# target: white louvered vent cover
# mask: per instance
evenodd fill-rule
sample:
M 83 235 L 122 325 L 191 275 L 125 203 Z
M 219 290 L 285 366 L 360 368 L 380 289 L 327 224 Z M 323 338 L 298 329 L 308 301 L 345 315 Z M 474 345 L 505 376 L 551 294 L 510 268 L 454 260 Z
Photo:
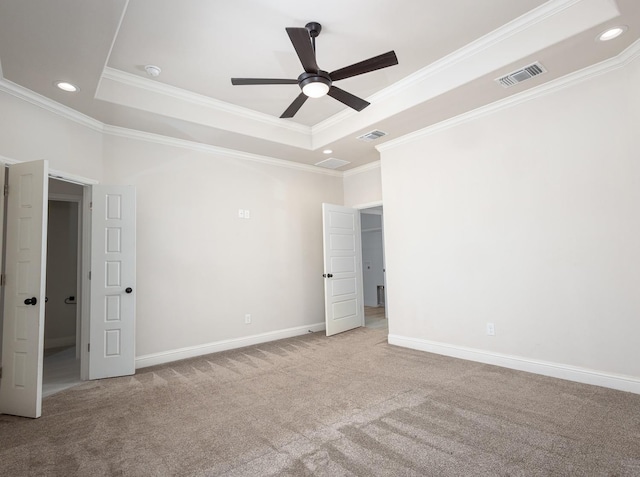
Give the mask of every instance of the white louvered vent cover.
M 362 141 L 369 142 L 376 140 L 383 136 L 387 135 L 387 133 L 379 130 L 373 130 L 358 137 L 356 138 Z
M 324 160 L 317 163 L 314 165 L 321 167 L 331 169 L 336 169 L 342 166 L 350 163 L 350 161 L 343 160 L 335 158 L 331 158 Z
M 547 71 L 539 62 L 537 62 L 495 80 L 505 88 L 507 88 L 541 74 Z

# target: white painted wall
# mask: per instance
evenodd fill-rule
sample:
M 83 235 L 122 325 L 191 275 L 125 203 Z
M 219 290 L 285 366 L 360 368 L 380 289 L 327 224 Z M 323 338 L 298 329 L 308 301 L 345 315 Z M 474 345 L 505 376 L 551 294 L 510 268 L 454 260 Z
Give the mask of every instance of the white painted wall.
M 136 185 L 137 192 L 137 355 L 142 356 L 280 330 L 322 323 L 324 318 L 321 202 L 341 204 L 343 200 L 342 177 L 234 158 L 218 154 L 190 150 L 138 140 L 110 136 L 105 138 L 105 183 Z M 250 209 L 251 219 L 238 219 L 238 209 Z M 252 325 L 244 324 L 245 314 L 252 314 Z
M 324 323 L 322 264 L 321 202 L 342 204 L 344 200 L 342 178 L 334 173 L 315 173 L 304 170 L 109 135 L 2 91 L 0 86 L 0 156 L 23 161 L 49 158 L 51 168 L 107 183 L 136 185 L 137 191 L 137 303 L 136 356 L 141 356 L 169 354 L 174 350 L 224 341 L 231 347 L 248 337 Z M 238 208 L 251 210 L 251 219 L 238 219 Z M 252 324 L 244 325 L 245 313 L 252 314 Z
M 381 201 L 384 188 L 390 327 L 391 335 L 508 356 L 516 356 L 615 375 L 640 377 L 637 338 L 640 334 L 640 298 L 636 292 L 640 271 L 640 218 L 636 209 L 640 198 L 637 126 L 640 122 L 640 69 L 638 59 L 625 68 L 575 85 L 570 88 L 383 152 L 383 182 L 376 167 L 337 177 L 107 135 L 0 91 L 0 155 L 20 160 L 50 159 L 52 168 L 110 183 L 133 184 L 138 188 L 138 290 L 137 356 L 321 322 L 323 312 L 320 202 L 360 205 Z M 496 337 L 487 337 L 483 331 L 488 320 L 496 324 Z M 252 219 L 237 219 L 237 208 L 251 209 Z M 244 313 L 253 314 L 253 325 L 244 325 Z M 421 207 L 418 217 L 408 205 Z
M 94 128 L 53 111 L 47 107 L 42 107 L 33 103 L 39 100 L 31 93 L 26 94 L 30 97 L 11 95 L 0 82 L 0 162 L 4 159 L 22 161 L 48 159 L 50 168 L 99 181 L 102 177 L 102 144 L 103 134 Z M 1 352 L 2 324 L 2 315 L 0 312 L 0 354 Z M 67 188 L 59 190 L 63 193 L 68 193 Z M 71 116 L 78 114 L 72 112 Z
M 576 379 L 575 369 L 631 378 L 627 382 L 640 391 L 640 318 L 640 215 L 637 208 L 640 203 L 640 134 L 640 58 L 628 66 L 454 127 L 423 136 L 382 151 L 382 183 L 384 192 L 385 234 L 390 334 L 406 345 L 475 356 L 520 357 L 529 362 L 557 363 Z M 486 336 L 486 322 L 495 323 L 496 336 Z
M 102 177 L 102 132 L 62 116 L 5 92 L 0 83 L 0 155 L 18 161 L 49 160 L 49 168 L 100 181 Z
M 348 207 L 352 207 L 369 204 L 378 204 L 382 203 L 382 190 L 380 161 L 372 164 L 348 171 L 344 175 L 343 181 L 344 193 L 344 205 Z

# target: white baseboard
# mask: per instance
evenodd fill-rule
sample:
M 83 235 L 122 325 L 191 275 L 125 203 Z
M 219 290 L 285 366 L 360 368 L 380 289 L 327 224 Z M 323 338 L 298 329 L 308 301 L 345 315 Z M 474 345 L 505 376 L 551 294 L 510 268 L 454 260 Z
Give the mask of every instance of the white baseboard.
M 136 369 L 162 364 L 209 354 L 263 343 L 302 335 L 311 332 L 325 331 L 325 323 L 316 323 L 316 324 L 291 328 L 233 339 L 219 341 L 211 343 L 140 356 L 136 358 Z
M 504 367 L 567 380 L 619 390 L 633 393 L 640 394 L 640 379 L 634 377 L 607 373 L 584 368 L 508 355 L 425 340 L 389 334 L 388 339 L 389 344 L 452 357 Z
M 44 344 L 44 349 L 58 348 L 61 347 L 71 346 L 76 344 L 76 334 L 64 337 L 49 339 L 45 339 Z

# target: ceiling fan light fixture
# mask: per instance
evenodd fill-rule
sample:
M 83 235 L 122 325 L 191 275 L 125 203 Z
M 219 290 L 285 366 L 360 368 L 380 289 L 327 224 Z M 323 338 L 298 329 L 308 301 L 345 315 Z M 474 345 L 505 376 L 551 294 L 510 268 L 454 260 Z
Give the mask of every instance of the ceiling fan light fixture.
M 305 95 L 312 98 L 319 98 L 326 95 L 331 87 L 325 82 L 319 80 L 324 78 L 320 78 L 316 81 L 311 81 L 303 85 L 302 86 L 302 90 Z
M 329 92 L 332 82 L 332 81 L 328 73 L 324 71 L 319 71 L 317 72 L 301 74 L 298 79 L 299 85 L 305 95 L 311 98 L 319 98 L 325 95 Z

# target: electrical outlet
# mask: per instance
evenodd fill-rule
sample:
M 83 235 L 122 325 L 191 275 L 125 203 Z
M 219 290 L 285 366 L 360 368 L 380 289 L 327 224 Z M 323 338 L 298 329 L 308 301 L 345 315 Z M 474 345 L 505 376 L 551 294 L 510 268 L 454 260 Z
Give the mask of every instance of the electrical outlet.
M 238 218 L 245 218 L 245 213 L 244 209 L 239 209 L 238 212 Z
M 251 324 L 252 320 L 251 318 L 251 314 L 245 314 L 245 324 Z
M 245 208 L 244 213 L 244 218 L 246 219 L 250 219 L 251 217 L 250 210 L 246 210 Z
M 486 331 L 487 335 L 494 336 L 495 334 L 495 328 L 494 323 L 487 323 L 486 327 Z

